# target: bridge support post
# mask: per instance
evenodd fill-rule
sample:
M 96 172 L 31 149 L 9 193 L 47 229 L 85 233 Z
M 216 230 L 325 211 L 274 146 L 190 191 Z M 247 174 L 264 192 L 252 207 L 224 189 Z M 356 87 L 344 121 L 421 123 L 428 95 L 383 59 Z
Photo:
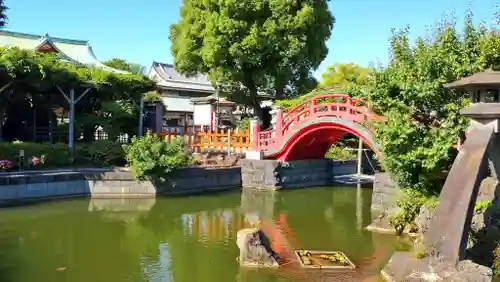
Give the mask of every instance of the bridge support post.
M 281 132 L 283 121 L 283 110 L 281 106 L 277 105 L 275 106 L 273 106 L 273 108 L 270 112 L 270 113 L 272 116 L 271 120 L 271 124 L 273 129 L 272 137 L 275 138 L 277 132 Z
M 263 160 L 264 158 L 264 154 L 262 150 L 260 150 L 259 142 L 260 136 L 259 137 L 260 129 L 259 121 L 257 119 L 254 119 L 250 120 L 250 135 L 251 149 L 246 151 L 246 157 L 247 159 L 258 160 Z
M 363 152 L 363 141 L 362 139 L 358 137 L 358 146 L 357 163 L 357 174 L 359 178 L 362 174 L 362 170 Z

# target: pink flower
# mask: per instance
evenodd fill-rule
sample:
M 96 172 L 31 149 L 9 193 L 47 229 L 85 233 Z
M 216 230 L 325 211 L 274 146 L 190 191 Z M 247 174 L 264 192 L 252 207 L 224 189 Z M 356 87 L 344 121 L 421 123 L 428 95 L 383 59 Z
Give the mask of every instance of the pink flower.
M 37 165 L 41 163 L 41 159 L 37 157 L 32 157 L 31 161 L 32 165 L 36 166 Z
M 0 169 L 10 169 L 12 166 L 12 162 L 9 160 L 0 160 Z

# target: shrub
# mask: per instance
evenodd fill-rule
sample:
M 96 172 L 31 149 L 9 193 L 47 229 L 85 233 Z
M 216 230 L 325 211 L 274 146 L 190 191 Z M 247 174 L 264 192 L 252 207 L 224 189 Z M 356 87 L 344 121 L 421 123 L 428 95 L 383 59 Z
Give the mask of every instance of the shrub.
M 497 244 L 497 245 L 493 252 L 493 260 L 492 267 L 493 273 L 495 277 L 500 277 L 500 245 Z
M 336 160 L 353 160 L 357 158 L 357 152 L 352 150 L 348 150 L 344 147 L 342 147 L 334 145 L 328 151 L 325 156 L 325 158 Z
M 491 205 L 492 204 L 491 201 L 483 200 L 482 201 L 478 201 L 475 203 L 474 212 L 476 213 L 480 213 L 486 211 Z
M 110 141 L 104 140 L 86 144 L 75 144 L 74 158 L 72 158 L 67 146 L 67 144 L 60 143 L 54 144 L 47 143 L 11 142 L 0 142 L 0 160 L 7 160 L 11 161 L 14 169 L 19 168 L 19 156 L 20 150 L 24 150 L 24 166 L 27 167 L 32 164 L 34 159 L 39 161 L 33 167 L 44 169 L 51 168 L 58 168 L 76 165 L 97 166 L 109 166 L 122 165 L 125 163 L 123 150 L 120 144 Z
M 14 168 L 19 168 L 19 158 L 20 150 L 24 150 L 24 156 L 25 166 L 33 157 L 37 157 L 41 158 L 43 155 L 43 165 L 38 167 L 61 167 L 68 166 L 72 164 L 69 151 L 66 144 L 33 143 L 23 142 L 16 141 L 12 143 L 4 142 L 0 142 L 0 159 L 6 159 L 12 161 Z
M 135 177 L 140 180 L 155 178 L 162 180 L 175 169 L 189 165 L 192 161 L 191 156 L 188 152 L 186 144 L 182 138 L 176 138 L 169 142 L 165 142 L 162 138 L 157 135 L 148 132 L 145 136 L 141 138 L 133 137 L 130 145 L 123 145 L 125 156 L 128 166 L 130 166 Z
M 245 118 L 240 120 L 237 122 L 236 128 L 240 130 L 246 131 L 250 130 L 250 120 L 249 118 Z
M 101 140 L 86 144 L 78 144 L 75 148 L 75 163 L 78 164 L 88 165 L 107 166 L 121 166 L 125 165 L 125 154 L 121 144 L 108 140 Z
M 409 224 L 413 223 L 415 219 L 419 214 L 423 206 L 426 206 L 428 208 L 434 208 L 437 202 L 437 197 L 433 195 L 427 195 L 413 189 L 404 189 L 400 197 L 396 202 L 399 209 L 397 213 L 391 216 L 390 221 L 391 224 L 395 229 L 398 235 L 402 234 L 404 230 Z

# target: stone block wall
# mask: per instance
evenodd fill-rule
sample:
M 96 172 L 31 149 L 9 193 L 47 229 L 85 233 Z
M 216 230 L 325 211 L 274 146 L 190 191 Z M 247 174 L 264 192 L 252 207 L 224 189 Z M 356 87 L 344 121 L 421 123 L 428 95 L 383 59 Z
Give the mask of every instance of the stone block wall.
M 273 160 L 246 160 L 241 160 L 242 186 L 249 188 L 254 188 L 266 190 L 274 190 L 284 188 L 298 188 L 318 186 L 325 186 L 334 184 L 335 177 L 344 175 L 355 174 L 357 169 L 356 161 L 334 161 L 326 159 L 312 160 L 302 160 L 283 163 Z
M 121 169 L 93 171 L 54 172 L 50 173 L 7 175 L 0 176 L 0 203 L 9 203 L 21 201 L 63 197 L 85 196 L 100 197 L 153 197 L 160 194 L 169 195 L 176 194 L 199 193 L 214 190 L 228 189 L 241 186 L 241 168 L 206 169 L 202 168 L 188 168 L 179 170 L 164 182 L 158 181 L 147 181 L 137 182 L 129 170 Z
M 335 169 L 334 163 L 328 160 L 321 159 L 319 160 L 304 160 L 288 162 L 287 164 L 282 166 L 279 172 L 279 176 L 281 177 L 281 188 L 294 188 L 318 186 L 327 186 L 333 183 L 334 170 L 338 173 L 345 174 L 345 169 L 340 167 Z
M 373 187 L 372 198 L 372 204 L 371 209 L 375 212 L 387 212 L 392 210 L 397 209 L 396 200 L 398 196 L 399 190 L 397 185 L 391 178 L 389 173 L 386 172 L 382 173 L 377 173 Z
M 128 169 L 94 169 L 66 171 L 32 172 L 12 174 L 0 174 L 0 204 L 21 201 L 63 197 L 86 196 L 91 196 L 95 198 L 118 197 L 127 197 L 131 198 L 144 197 L 153 197 L 157 195 L 167 195 L 197 193 L 240 187 L 250 187 L 268 190 L 274 190 L 282 188 L 297 188 L 333 185 L 337 176 L 347 175 L 356 173 L 356 161 L 335 161 L 323 159 L 325 160 L 305 160 L 283 163 L 273 160 L 241 160 L 241 167 L 225 168 L 189 168 L 181 169 L 173 173 L 170 178 L 163 181 L 158 180 L 138 182 Z
M 279 173 L 281 165 L 279 161 L 273 160 L 255 160 L 243 159 L 240 160 L 241 170 L 241 179 L 243 187 L 251 188 L 255 188 L 267 190 L 271 190 L 275 189 L 280 186 Z

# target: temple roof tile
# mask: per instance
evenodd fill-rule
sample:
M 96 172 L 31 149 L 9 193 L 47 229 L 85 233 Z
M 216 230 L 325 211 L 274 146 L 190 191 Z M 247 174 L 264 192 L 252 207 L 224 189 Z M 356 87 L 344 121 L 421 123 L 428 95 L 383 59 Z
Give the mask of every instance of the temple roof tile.
M 127 72 L 109 67 L 105 65 L 97 59 L 88 41 L 82 40 L 65 39 L 51 36 L 47 33 L 43 36 L 16 32 L 6 31 L 0 31 L 0 47 L 17 47 L 23 49 L 35 50 L 45 44 L 49 44 L 66 59 L 87 65 L 107 70 L 107 71 L 119 73 L 127 73 Z

